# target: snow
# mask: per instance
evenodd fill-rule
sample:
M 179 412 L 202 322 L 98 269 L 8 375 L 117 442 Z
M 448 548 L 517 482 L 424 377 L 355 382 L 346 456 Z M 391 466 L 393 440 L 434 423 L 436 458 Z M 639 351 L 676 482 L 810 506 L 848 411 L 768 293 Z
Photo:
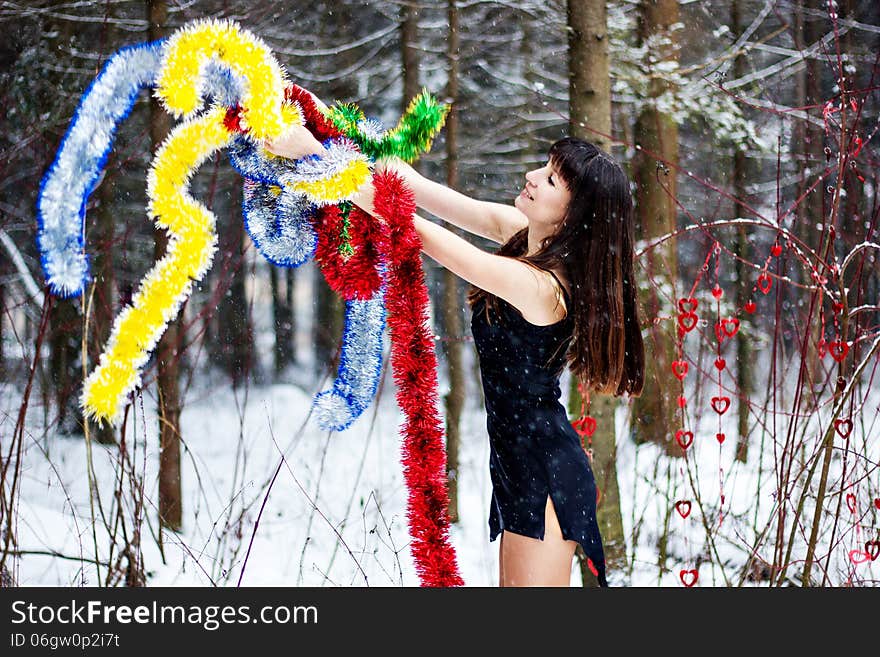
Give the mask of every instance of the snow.
M 148 586 L 176 586 L 271 586 L 419 586 L 408 545 L 405 484 L 401 468 L 399 427 L 403 417 L 396 404 L 392 376 L 386 370 L 376 402 L 344 433 L 326 434 L 308 417 L 313 395 L 327 384 L 310 383 L 303 371 L 293 371 L 289 383 L 232 388 L 219 376 L 198 375 L 186 392 L 182 423 L 183 530 L 178 534 L 163 530 L 159 547 L 157 519 L 159 445 L 154 393 L 150 386 L 137 399 L 125 431 L 128 456 L 121 496 L 127 536 L 132 534 L 139 481 L 144 483 L 141 541 Z M 629 573 L 609 572 L 611 586 L 681 586 L 679 571 L 699 568 L 699 586 L 767 585 L 738 580 L 756 539 L 775 518 L 778 461 L 789 434 L 789 409 L 796 379 L 791 365 L 777 373 L 777 388 L 772 390 L 767 348 L 753 362 L 758 389 L 750 401 L 752 436 L 747 464 L 735 461 L 737 397 L 732 389 L 736 364 L 726 340 L 722 349 L 728 363 L 719 387 L 713 354 L 685 353 L 692 370 L 685 380 L 687 415 L 683 428 L 695 433 L 686 459 L 669 458 L 657 443 L 635 444 L 629 436 L 631 402 L 622 401 L 617 410 L 618 473 Z M 93 561 L 115 561 L 124 542 L 120 530 L 112 541 L 107 528 L 116 524 L 115 487 L 119 485 L 119 447 L 91 444 L 96 494 L 90 506 L 88 456 L 85 440 L 43 432 L 44 417 L 53 418 L 35 389 L 27 418 L 16 516 L 18 548 L 25 554 L 13 562 L 21 585 L 92 586 L 105 583 L 108 568 Z M 865 422 L 854 421 L 846 479 L 841 477 L 842 449 L 835 450 L 826 501 L 827 519 L 846 491 L 856 493 L 859 516 L 850 515 L 844 503 L 829 572 L 832 583 L 877 580 L 878 561 L 851 565 L 847 555 L 873 537 L 878 455 L 876 417 L 880 399 L 869 387 L 855 391 Z M 488 542 L 490 488 L 485 417 L 474 381 L 470 379 L 462 427 L 459 479 L 459 520 L 450 533 L 467 586 L 497 586 L 498 541 Z M 793 431 L 803 444 L 794 454 L 794 480 L 802 481 L 805 458 L 818 453 L 834 407 L 828 390 L 818 413 L 800 418 Z M 9 382 L 0 384 L 0 430 L 6 452 L 22 394 Z M 789 576 L 797 579 L 816 499 L 811 494 L 806 501 Z M 732 405 L 721 418 L 709 406 L 710 396 L 730 395 Z M 772 563 L 775 528 L 773 524 L 757 554 Z M 831 521 L 823 522 L 818 553 L 824 559 Z M 691 515 L 683 519 L 673 508 L 677 500 L 692 501 Z M 800 484 L 790 489 L 787 510 L 789 522 L 800 493 Z M 668 526 L 665 568 L 658 567 L 658 549 Z M 571 585 L 581 584 L 577 562 L 572 567 Z M 466 348 L 466 369 L 472 372 L 473 352 Z M 698 392 L 693 385 L 700 367 L 704 368 Z M 283 455 L 285 460 L 274 483 L 270 483 Z M 727 435 L 722 445 L 714 437 L 719 430 Z M 873 373 L 874 358 L 863 374 Z

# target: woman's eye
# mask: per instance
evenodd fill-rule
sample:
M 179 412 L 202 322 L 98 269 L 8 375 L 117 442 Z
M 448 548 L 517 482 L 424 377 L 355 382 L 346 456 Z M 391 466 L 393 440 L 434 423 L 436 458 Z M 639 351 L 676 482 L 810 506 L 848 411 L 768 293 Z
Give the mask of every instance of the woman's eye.
M 550 185 L 555 187 L 555 185 L 553 181 L 552 176 L 548 176 L 548 181 L 550 184 Z

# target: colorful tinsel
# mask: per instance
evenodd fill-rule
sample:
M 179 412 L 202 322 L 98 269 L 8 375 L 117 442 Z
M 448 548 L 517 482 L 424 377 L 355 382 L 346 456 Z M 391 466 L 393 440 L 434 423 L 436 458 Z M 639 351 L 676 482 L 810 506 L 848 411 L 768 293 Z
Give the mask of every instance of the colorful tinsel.
M 438 411 L 437 364 L 427 311 L 429 300 L 420 258 L 421 241 L 413 225 L 415 206 L 414 194 L 393 170 L 374 175 L 375 211 L 388 221 L 388 236 L 385 245 L 389 268 L 386 298 L 392 349 L 392 365 L 397 386 L 398 404 L 407 416 L 402 431 L 404 438 L 402 462 L 409 495 L 407 514 L 416 566 L 424 586 L 457 586 L 463 584 L 456 562 L 455 552 L 449 541 L 449 522 L 447 511 L 446 460 L 443 425 Z
M 190 197 L 186 190 L 191 173 L 216 150 L 225 146 L 232 138 L 221 122 L 226 110 L 221 107 L 176 126 L 157 153 L 148 180 L 149 211 L 159 226 L 168 230 L 170 237 L 166 254 L 144 278 L 131 303 L 115 320 L 107 346 L 100 357 L 99 366 L 86 380 L 83 396 L 83 406 L 89 417 L 114 422 L 118 420 L 126 395 L 140 383 L 139 371 L 170 321 L 176 316 L 182 303 L 190 294 L 193 281 L 201 280 L 211 263 L 217 240 L 214 217 L 204 206 Z
M 117 127 L 129 114 L 141 89 L 152 84 L 161 62 L 163 41 L 124 48 L 111 57 L 83 96 L 54 160 L 42 180 L 37 202 L 38 231 L 37 238 L 44 275 L 52 294 L 62 297 L 72 297 L 80 295 L 89 279 L 89 264 L 84 245 L 84 226 L 86 202 L 99 178 L 112 144 Z
M 423 91 L 412 100 L 395 128 L 387 132 L 381 132 L 381 127 L 367 119 L 359 108 L 353 104 L 337 104 L 329 109 L 329 118 L 340 131 L 354 140 L 362 152 L 373 160 L 395 156 L 409 162 L 415 159 L 423 152 L 430 150 L 433 139 L 443 124 L 449 107 L 437 102 L 427 91 Z
M 241 106 L 247 108 L 251 135 L 262 138 L 276 138 L 290 124 L 302 121 L 296 105 L 284 104 L 285 83 L 282 72 L 271 53 L 260 40 L 231 23 L 208 20 L 199 21 L 176 32 L 166 43 L 157 83 L 157 95 L 171 113 L 191 116 L 174 129 L 157 153 L 148 177 L 149 213 L 160 227 L 168 230 L 170 237 L 166 254 L 145 277 L 132 302 L 115 320 L 107 346 L 101 355 L 98 367 L 86 380 L 82 400 L 85 413 L 94 419 L 114 422 L 119 419 L 126 395 L 140 383 L 140 370 L 169 322 L 177 315 L 181 306 L 191 293 L 192 281 L 201 280 L 211 263 L 217 240 L 213 215 L 201 204 L 190 197 L 186 189 L 191 175 L 208 156 L 229 144 L 233 138 L 225 126 L 227 107 L 218 104 L 199 116 L 194 112 L 201 107 L 206 81 L 203 76 L 209 62 L 221 62 L 247 81 Z
M 149 213 L 171 235 L 166 253 L 143 280 L 130 305 L 116 318 L 105 352 L 84 386 L 83 403 L 89 417 L 117 421 L 126 395 L 139 384 L 140 370 L 166 327 L 210 265 L 217 242 L 213 215 L 186 191 L 191 174 L 215 151 L 228 146 L 232 162 L 245 176 L 244 212 L 247 229 L 261 253 L 275 265 L 298 266 L 314 255 L 330 285 L 346 299 L 346 320 L 339 371 L 332 387 L 314 397 L 315 415 L 323 427 L 342 431 L 363 412 L 376 391 L 381 363 L 386 285 L 396 308 L 389 317 L 399 401 L 406 414 L 404 468 L 410 492 L 408 511 L 416 565 L 424 586 L 462 584 L 449 542 L 442 433 L 436 407 L 436 364 L 426 326 L 427 295 L 420 266 L 418 238 L 412 227 L 413 198 L 400 179 L 386 174 L 376 180 L 376 207 L 389 221 L 389 236 L 375 219 L 346 201 L 369 176 L 369 160 L 395 155 L 409 161 L 428 148 L 445 117 L 446 109 L 425 93 L 414 100 L 396 128 L 388 133 L 352 105 L 339 105 L 324 113 L 304 88 L 284 85 L 284 73 L 261 41 L 231 22 L 208 20 L 185 26 L 169 39 L 121 50 L 110 59 L 85 95 L 40 189 L 38 239 L 46 278 L 54 295 L 80 295 L 88 278 L 88 260 L 84 250 L 84 209 L 112 145 L 117 126 L 127 117 L 141 88 L 157 86 L 157 95 L 172 115 L 185 117 L 159 149 L 148 177 Z M 302 122 L 325 144 L 326 154 L 292 163 L 272 156 L 254 141 L 277 137 L 289 125 Z

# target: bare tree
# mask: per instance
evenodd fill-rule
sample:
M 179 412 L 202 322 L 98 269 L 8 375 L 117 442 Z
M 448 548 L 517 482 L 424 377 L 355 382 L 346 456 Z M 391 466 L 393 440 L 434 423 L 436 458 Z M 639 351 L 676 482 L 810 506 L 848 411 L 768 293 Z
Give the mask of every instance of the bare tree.
M 674 230 L 676 223 L 676 211 L 678 147 L 678 126 L 675 119 L 657 104 L 657 100 L 672 87 L 661 72 L 664 67 L 678 63 L 678 40 L 676 29 L 679 19 L 678 0 L 642 0 L 639 9 L 639 38 L 646 51 L 645 75 L 649 76 L 648 97 L 637 119 L 635 127 L 635 140 L 640 149 L 634 159 L 634 175 L 636 182 L 636 240 L 647 240 Z M 675 324 L 668 321 L 651 325 L 646 340 L 646 348 L 653 356 L 646 360 L 645 385 L 642 395 L 634 400 L 633 422 L 637 441 L 653 440 L 665 446 L 670 454 L 682 454 L 681 449 L 672 438 L 675 431 L 677 407 L 670 386 L 666 385 L 675 355 Z M 641 285 L 640 299 L 646 318 L 660 317 L 675 300 L 663 298 L 661 290 L 674 290 L 678 267 L 675 242 L 667 242 L 648 251 L 641 260 L 650 286 Z
M 157 346 L 156 354 L 160 452 L 159 481 L 159 516 L 162 526 L 177 532 L 182 528 L 182 503 L 180 447 L 180 420 L 181 404 L 179 388 L 179 356 L 182 337 L 182 323 L 179 317 L 170 321 Z M 160 106 L 156 97 L 150 96 L 150 137 L 153 153 L 160 146 L 170 131 L 170 118 Z M 166 0 L 146 0 L 146 4 L 150 41 L 162 38 L 167 34 L 167 16 L 168 8 Z M 168 242 L 167 232 L 159 228 L 155 233 L 155 256 L 157 260 L 165 255 Z
M 446 358 L 449 386 L 449 391 L 444 398 L 446 410 L 446 441 L 449 512 L 450 522 L 457 522 L 459 517 L 458 502 L 458 482 L 461 417 L 465 399 L 466 388 L 461 337 L 463 333 L 462 306 L 459 277 L 447 269 L 443 269 L 443 323 L 446 334 L 443 344 Z M 448 71 L 446 97 L 451 106 L 445 125 L 446 167 L 446 184 L 450 189 L 458 188 L 458 113 L 456 105 L 459 96 L 460 54 L 459 11 L 456 0 L 447 0 L 448 30 L 447 55 Z M 453 232 L 463 237 L 462 231 L 453 227 Z
M 606 0 L 568 0 L 569 80 L 570 134 L 592 142 L 604 150 L 611 151 L 611 99 Z M 613 396 L 594 394 L 591 399 L 590 414 L 597 420 L 597 428 L 592 437 L 592 465 L 597 486 L 602 493 L 597 508 L 597 518 L 602 535 L 608 573 L 626 573 L 626 544 L 622 521 L 617 473 L 615 410 L 618 404 Z M 578 389 L 576 377 L 572 377 L 569 398 L 569 414 L 579 416 L 584 401 Z M 589 569 L 583 550 L 579 546 L 578 553 L 584 586 L 599 586 L 596 578 Z

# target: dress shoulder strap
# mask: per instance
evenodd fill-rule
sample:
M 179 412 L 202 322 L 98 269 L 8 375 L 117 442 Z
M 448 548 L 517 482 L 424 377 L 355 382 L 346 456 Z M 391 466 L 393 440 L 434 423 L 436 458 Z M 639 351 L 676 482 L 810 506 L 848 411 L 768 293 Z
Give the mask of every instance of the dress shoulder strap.
M 567 301 L 570 299 L 569 295 L 565 287 L 560 280 L 556 274 L 551 270 L 545 270 L 552 275 L 561 289 Z

